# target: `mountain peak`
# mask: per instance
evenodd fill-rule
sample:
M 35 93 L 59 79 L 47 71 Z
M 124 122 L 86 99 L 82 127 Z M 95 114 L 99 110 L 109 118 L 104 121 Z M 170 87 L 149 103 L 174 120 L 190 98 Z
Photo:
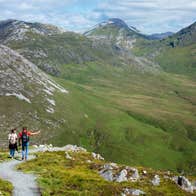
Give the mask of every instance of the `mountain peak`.
M 127 24 L 121 19 L 117 18 L 111 18 L 106 21 L 107 24 L 111 24 L 121 28 L 129 28 Z
M 84 35 L 88 36 L 92 36 L 103 35 L 107 34 L 111 35 L 111 33 L 115 34 L 114 32 L 122 34 L 122 31 L 127 32 L 124 34 L 139 34 L 139 32 L 136 28 L 132 26 L 128 26 L 122 19 L 116 18 L 111 18 L 107 20 L 100 23 L 95 26 L 90 30 L 84 33 Z

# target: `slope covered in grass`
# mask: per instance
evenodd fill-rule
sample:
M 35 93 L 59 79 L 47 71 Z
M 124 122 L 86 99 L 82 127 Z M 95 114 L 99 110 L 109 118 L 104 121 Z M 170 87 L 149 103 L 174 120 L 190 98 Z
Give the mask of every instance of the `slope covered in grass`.
M 120 68 L 113 69 L 109 66 L 102 65 L 98 66 L 93 64 L 84 66 L 64 66 L 66 80 L 60 79 L 56 79 L 60 84 L 67 87 L 70 93 L 64 101 L 64 106 L 62 112 L 64 112 L 67 120 L 64 130 L 61 130 L 58 135 L 50 140 L 56 144 L 73 143 L 83 145 L 91 149 L 102 153 L 107 159 L 124 163 L 140 164 L 157 168 L 168 168 L 176 170 L 184 168 L 186 170 L 195 171 L 195 137 L 194 133 L 195 125 L 195 118 L 194 114 L 195 106 L 195 82 L 189 78 L 176 75 L 162 74 L 158 75 L 146 74 L 140 74 Z
M 191 195 L 182 190 L 171 180 L 164 178 L 167 172 L 161 171 L 157 171 L 150 169 L 146 168 L 138 167 L 140 178 L 138 181 L 134 182 L 129 181 L 120 183 L 116 182 L 112 182 L 104 180 L 98 173 L 103 166 L 106 162 L 94 159 L 90 153 L 86 152 L 81 152 L 75 153 L 68 152 L 72 159 L 65 159 L 65 152 L 45 152 L 43 153 L 38 153 L 36 160 L 29 161 L 18 166 L 18 169 L 24 171 L 28 172 L 32 172 L 38 176 L 38 183 L 41 189 L 43 195 L 101 195 L 105 196 L 110 195 L 120 195 L 125 188 L 133 188 L 142 190 L 148 195 L 179 195 L 177 196 L 186 195 Z M 160 176 L 161 180 L 160 186 L 152 186 L 151 180 L 156 173 Z M 147 170 L 147 175 L 142 176 L 142 171 Z M 123 166 L 121 165 L 118 170 Z M 169 174 L 172 176 L 173 174 Z

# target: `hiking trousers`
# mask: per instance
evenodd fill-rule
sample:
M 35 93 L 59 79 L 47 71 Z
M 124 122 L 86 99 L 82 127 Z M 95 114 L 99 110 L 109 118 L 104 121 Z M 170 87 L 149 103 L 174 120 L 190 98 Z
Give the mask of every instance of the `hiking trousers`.
M 10 149 L 10 156 L 13 157 L 14 157 L 15 153 L 15 149 Z
M 28 157 L 28 151 L 29 143 L 27 142 L 28 143 L 23 143 L 22 146 L 22 159 L 25 159 L 23 158 L 27 159 Z

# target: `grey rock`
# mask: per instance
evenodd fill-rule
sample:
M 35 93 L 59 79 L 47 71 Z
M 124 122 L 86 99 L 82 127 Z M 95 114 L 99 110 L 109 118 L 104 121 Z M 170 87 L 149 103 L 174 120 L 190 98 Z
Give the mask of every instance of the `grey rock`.
M 95 159 L 100 160 L 104 160 L 104 158 L 99 154 L 95 154 L 97 153 L 92 152 L 92 157 Z
M 194 189 L 195 189 L 194 184 L 191 183 L 187 178 L 183 176 L 178 176 L 180 177 L 177 176 L 173 176 L 175 177 L 171 178 L 174 182 L 180 186 L 181 188 L 187 192 L 193 193 Z M 181 177 L 182 181 L 182 185 L 179 185 L 178 182 L 178 178 Z
M 123 169 L 117 177 L 116 180 L 118 182 L 123 182 L 128 180 L 127 177 L 127 175 L 128 173 L 126 169 Z
M 146 193 L 138 189 L 130 189 L 126 188 L 126 190 L 125 188 L 123 193 L 124 195 L 122 196 L 126 195 L 124 196 L 129 195 L 135 195 L 136 196 L 143 195 Z
M 160 184 L 160 179 L 159 175 L 155 175 L 152 181 L 152 184 L 155 186 L 159 186 Z
M 131 168 L 131 170 L 133 173 L 131 177 L 130 178 L 131 181 L 136 181 L 140 178 L 138 170 L 135 168 Z
M 109 181 L 113 181 L 114 179 L 112 170 L 102 170 L 101 172 L 100 170 L 100 174 L 105 180 Z

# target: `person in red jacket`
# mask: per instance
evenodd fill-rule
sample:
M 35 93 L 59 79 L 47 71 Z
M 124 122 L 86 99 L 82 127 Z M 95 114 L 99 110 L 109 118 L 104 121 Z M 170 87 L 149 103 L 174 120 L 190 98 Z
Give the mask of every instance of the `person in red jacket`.
M 36 135 L 40 133 L 40 131 L 35 132 L 29 131 L 28 132 L 27 127 L 23 127 L 22 133 L 21 131 L 19 134 L 19 144 L 20 146 L 22 141 L 22 160 L 27 160 L 28 156 L 28 154 L 29 140 L 30 136 Z

